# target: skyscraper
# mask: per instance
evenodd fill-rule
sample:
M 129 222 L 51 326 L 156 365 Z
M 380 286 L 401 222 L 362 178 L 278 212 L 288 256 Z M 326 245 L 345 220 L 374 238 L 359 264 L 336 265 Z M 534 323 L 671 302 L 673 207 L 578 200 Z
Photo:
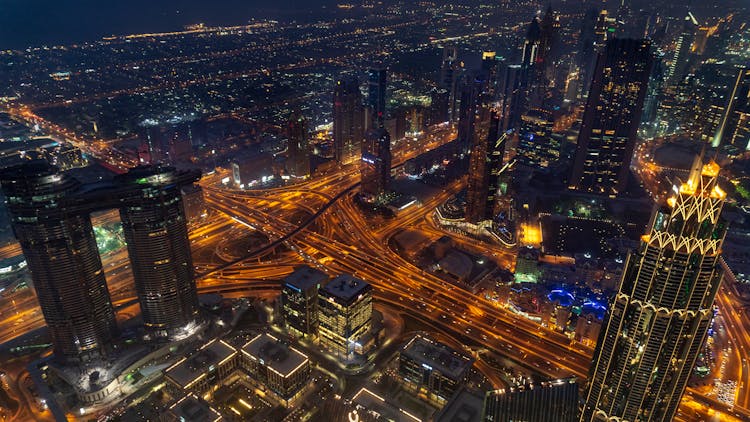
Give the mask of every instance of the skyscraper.
M 477 73 L 472 77 L 468 77 L 462 87 L 458 126 L 458 141 L 469 145 L 473 145 L 477 129 L 481 131 L 481 127 L 476 129 L 476 124 L 488 121 L 489 102 L 485 96 L 486 82 L 484 73 Z
M 382 128 L 384 124 L 385 114 L 386 88 L 387 73 L 386 68 L 381 65 L 372 66 L 368 71 L 368 98 L 367 100 L 368 110 L 372 115 L 372 128 Z
M 287 125 L 287 170 L 293 177 L 303 178 L 309 176 L 310 172 L 310 165 L 309 142 L 307 128 L 307 120 L 301 115 L 295 113 L 291 115 Z
M 350 358 L 356 354 L 366 354 L 368 345 L 363 344 L 365 335 L 372 329 L 372 285 L 351 275 L 343 274 L 328 282 L 319 292 L 319 322 L 320 344 L 339 357 L 346 359 Z
M 376 198 L 387 192 L 390 184 L 390 172 L 392 159 L 390 148 L 390 135 L 383 127 L 369 130 L 366 135 L 362 147 L 360 170 L 361 176 L 361 192 L 365 195 L 371 198 Z
M 731 88 L 727 102 L 717 130 L 712 142 L 713 146 L 726 145 L 732 145 L 742 151 L 750 149 L 750 122 L 750 69 L 743 67 L 738 70 L 737 75 Z
M 539 52 L 537 56 L 537 65 L 538 69 L 536 71 L 538 75 L 537 80 L 540 85 L 545 86 L 554 80 L 555 66 L 555 62 L 557 59 L 559 47 L 559 39 L 558 39 L 560 27 L 559 15 L 553 11 L 550 4 L 540 23 L 540 27 L 541 31 L 540 36 Z
M 538 169 L 547 169 L 559 159 L 560 151 L 560 142 L 553 138 L 553 127 L 554 123 L 551 113 L 543 109 L 538 108 L 534 108 L 522 116 L 520 128 L 518 132 L 518 136 L 517 159 L 522 163 L 530 167 Z
M 587 388 L 581 421 L 627 420 L 672 421 L 708 330 L 713 314 L 712 308 L 723 274 L 719 261 L 727 225 L 720 215 L 726 195 L 718 185 L 719 166 L 713 161 L 703 165 L 701 156 L 695 162 L 687 181 L 675 187 L 672 196 L 656 210 L 651 220 L 649 233 L 641 237 L 640 247 L 629 256 L 619 291 L 613 298 L 596 349 Z
M 599 10 L 594 7 L 587 9 L 582 22 L 578 48 L 578 61 L 580 85 L 581 91 L 584 95 L 588 92 L 589 84 L 596 57 L 596 35 L 595 30 L 599 14 Z
M 571 187 L 588 192 L 604 194 L 612 196 L 623 192 L 627 184 L 630 165 L 652 65 L 652 56 L 650 52 L 650 40 L 623 39 L 615 38 L 607 42 L 607 48 L 599 54 L 582 121 L 570 183 Z
M 572 378 L 521 386 L 504 390 L 489 391 L 485 397 L 483 416 L 481 420 L 485 422 L 502 422 L 513 421 L 536 422 L 574 422 L 578 420 L 578 402 L 579 394 L 576 379 Z
M 450 92 L 441 88 L 436 88 L 431 91 L 431 104 L 430 109 L 429 124 L 435 124 L 448 122 L 450 117 L 449 113 L 450 105 Z
M 501 117 L 499 129 L 502 132 L 519 127 L 523 109 L 525 92 L 523 91 L 522 80 L 522 66 L 518 64 L 509 64 L 503 63 L 500 67 L 497 88 L 497 107 Z
M 455 121 L 457 118 L 456 105 L 458 97 L 457 87 L 461 69 L 461 64 L 458 59 L 458 49 L 454 46 L 447 46 L 443 48 L 443 54 L 438 84 L 440 88 L 447 90 L 450 98 L 449 105 L 449 112 L 451 121 Z
M 283 319 L 290 331 L 302 337 L 318 336 L 318 294 L 320 287 L 328 280 L 328 276 L 323 272 L 308 266 L 303 266 L 298 268 L 291 274 L 284 279 L 282 287 L 281 302 Z
M 182 334 L 182 330 L 197 322 L 199 306 L 186 219 L 182 201 L 181 186 L 192 183 L 199 178 L 199 173 L 189 172 L 178 172 L 172 167 L 161 166 L 135 167 L 115 180 L 123 191 L 121 197 L 120 216 L 130 259 L 142 316 L 145 327 L 156 337 L 164 337 Z
M 158 337 L 182 334 L 197 318 L 198 304 L 184 210 L 182 205 L 181 188 L 198 180 L 201 174 L 196 171 L 178 171 L 171 167 L 159 166 L 144 166 L 135 168 L 109 182 L 84 185 L 44 161 L 38 160 L 5 170 L 0 176 L 0 182 L 7 198 L 14 230 L 26 257 L 42 311 L 50 331 L 56 359 L 64 363 L 78 363 L 92 360 L 107 354 L 117 333 L 113 309 L 107 288 L 90 218 L 91 212 L 117 208 L 120 212 L 144 323 L 151 333 Z
M 682 29 L 675 42 L 675 48 L 671 63 L 667 73 L 667 83 L 673 86 L 680 82 L 687 72 L 691 58 L 692 46 L 696 36 L 698 25 L 690 13 L 684 19 Z
M 481 112 L 483 121 L 477 122 L 476 130 L 470 156 L 465 218 L 467 222 L 476 223 L 494 218 L 493 217 L 498 187 L 498 178 L 501 167 L 504 152 L 509 133 L 498 134 L 500 117 L 494 109 Z
M 13 229 L 25 256 L 40 306 L 48 327 L 56 359 L 66 363 L 84 362 L 105 355 L 110 348 L 117 331 L 114 311 L 109 295 L 96 242 L 88 212 L 75 212 L 67 199 L 78 191 L 81 185 L 78 181 L 58 171 L 44 160 L 36 160 L 3 171 L 1 178 Z
M 339 163 L 346 164 L 358 159 L 364 132 L 364 126 L 365 122 L 361 96 L 358 79 L 354 76 L 342 76 L 336 80 L 334 90 L 333 127 L 334 155 Z

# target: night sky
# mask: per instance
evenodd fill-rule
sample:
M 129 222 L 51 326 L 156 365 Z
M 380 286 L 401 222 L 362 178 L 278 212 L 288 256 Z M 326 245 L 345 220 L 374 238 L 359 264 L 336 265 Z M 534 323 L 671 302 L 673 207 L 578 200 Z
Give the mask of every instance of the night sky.
M 223 24 L 228 25 L 246 23 L 249 19 L 266 17 L 287 19 L 320 16 L 328 11 L 324 6 L 336 4 L 335 0 L 0 0 L 0 49 L 21 49 L 29 46 L 56 45 L 95 40 L 104 36 L 143 32 L 167 31 L 181 28 L 187 24 L 202 22 L 211 25 Z

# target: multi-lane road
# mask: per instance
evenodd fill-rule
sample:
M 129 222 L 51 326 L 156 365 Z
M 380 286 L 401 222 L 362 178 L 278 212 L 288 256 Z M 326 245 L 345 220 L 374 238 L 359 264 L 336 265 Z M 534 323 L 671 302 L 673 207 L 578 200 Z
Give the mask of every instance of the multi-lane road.
M 359 179 L 355 166 L 344 166 L 295 186 L 271 189 L 261 192 L 240 192 L 221 186 L 222 171 L 209 176 L 202 181 L 207 203 L 216 213 L 207 224 L 192 229 L 191 238 L 195 249 L 212 248 L 224 239 L 228 228 L 234 231 L 260 231 L 270 238 L 272 248 L 280 252 L 270 257 L 268 247 L 242 252 L 228 262 L 220 259 L 209 263 L 197 263 L 200 273 L 199 286 L 200 292 L 218 292 L 233 295 L 278 289 L 278 281 L 303 262 L 318 266 L 333 275 L 347 271 L 374 284 L 376 300 L 427 324 L 461 344 L 480 346 L 516 361 L 533 371 L 550 377 L 587 376 L 593 350 L 498 306 L 493 302 L 460 289 L 423 270 L 389 248 L 390 238 L 404 228 L 421 230 L 433 238 L 442 233 L 431 222 L 431 215 L 435 207 L 463 188 L 464 180 L 453 182 L 435 195 L 379 227 L 374 227 L 362 214 L 352 199 Z M 736 406 L 732 409 L 696 391 L 688 390 L 681 408 L 681 420 L 716 417 L 719 410 L 724 420 L 749 420 L 750 416 L 746 409 L 748 397 L 747 366 L 739 365 L 741 383 Z M 43 323 L 32 294 L 13 306 L 20 314 L 0 316 L 0 341 L 6 341 Z M 127 273 L 127 255 L 122 252 L 108 261 L 108 282 L 115 304 L 133 304 L 134 297 Z M 727 318 L 727 327 L 741 359 L 749 349 L 744 315 L 733 311 L 729 293 L 722 291 L 718 304 Z M 444 130 L 428 140 L 426 146 L 397 148 L 394 153 L 396 164 L 452 139 L 452 132 Z M 485 246 L 502 267 L 513 265 L 514 253 L 496 247 Z M 503 382 L 481 362 L 478 366 L 496 386 Z M 8 246 L 0 252 L 12 254 L 14 246 Z

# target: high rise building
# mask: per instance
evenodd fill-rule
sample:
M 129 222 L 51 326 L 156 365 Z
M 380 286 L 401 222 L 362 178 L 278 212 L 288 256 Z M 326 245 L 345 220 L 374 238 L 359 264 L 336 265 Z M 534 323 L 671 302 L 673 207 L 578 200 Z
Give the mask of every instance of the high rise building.
M 441 88 L 436 88 L 431 91 L 431 104 L 430 109 L 429 124 L 435 124 L 448 122 L 450 118 L 450 92 Z
M 713 318 L 713 303 L 723 277 L 720 256 L 727 225 L 720 215 L 727 194 L 718 186 L 719 166 L 712 161 L 704 165 L 700 156 L 695 162 L 687 181 L 674 187 L 672 195 L 652 215 L 649 233 L 641 237 L 640 248 L 629 256 L 619 291 L 614 297 L 605 318 L 604 329 L 600 334 L 585 395 L 581 421 L 627 420 L 632 421 L 672 421 Z
M 523 91 L 522 80 L 522 66 L 518 64 L 510 64 L 502 63 L 498 73 L 497 96 L 497 106 L 501 119 L 499 127 L 500 132 L 504 132 L 511 129 L 517 129 L 520 124 L 521 117 L 523 110 L 525 92 Z
M 86 212 L 73 212 L 66 200 L 80 190 L 81 184 L 76 180 L 62 173 L 43 160 L 36 160 L 25 164 L 7 169 L 0 175 L 14 232 L 20 244 L 31 274 L 37 297 L 49 331 L 56 359 L 68 363 L 82 362 L 106 355 L 117 332 L 114 310 L 110 299 L 90 218 Z
M 553 129 L 554 121 L 550 112 L 543 109 L 534 108 L 522 116 L 520 128 L 518 132 L 518 145 L 516 149 L 516 159 L 521 163 L 536 169 L 547 169 L 552 165 L 559 160 L 560 152 L 560 144 L 558 140 L 553 137 Z
M 641 116 L 652 64 L 649 40 L 621 39 L 615 38 L 608 41 L 606 49 L 599 54 L 582 121 L 570 183 L 571 187 L 588 192 L 604 194 L 612 196 L 623 192 L 626 188 L 629 175 L 629 169 Z
M 605 47 L 607 40 L 612 38 L 616 31 L 616 20 L 609 16 L 607 9 L 599 10 L 592 8 L 587 10 L 583 23 L 579 48 L 580 86 L 582 96 L 587 96 L 593 79 L 598 55 Z
M 381 196 L 388 191 L 390 183 L 391 165 L 392 160 L 390 148 L 390 134 L 383 128 L 372 129 L 366 134 L 362 148 L 360 169 L 361 179 L 361 192 L 366 196 L 372 198 L 376 198 Z
M 197 178 L 197 173 L 178 173 L 174 168 L 162 166 L 135 167 L 115 181 L 122 190 L 120 212 L 124 236 L 126 241 L 144 325 L 154 336 L 161 337 L 178 335 L 197 322 L 199 306 L 186 219 L 181 192 L 181 185 L 192 184 Z
M 560 24 L 559 15 L 553 11 L 550 4 L 540 23 L 540 27 L 541 31 L 540 35 L 539 52 L 537 56 L 537 71 L 536 69 L 538 83 L 543 87 L 547 85 L 554 80 L 555 68 L 555 63 L 558 57 L 560 40 L 559 39 Z
M 498 77 L 499 59 L 494 51 L 485 51 L 482 53 L 481 72 L 483 73 L 486 85 L 485 91 L 488 101 L 494 101 L 496 98 L 496 89 L 498 85 Z
M 349 359 L 357 355 L 363 355 L 368 352 L 367 347 L 369 343 L 365 339 L 372 327 L 372 287 L 369 283 L 346 274 L 342 274 L 329 282 L 319 291 L 319 326 L 320 344 L 341 359 Z
M 382 128 L 384 124 L 385 116 L 386 90 L 387 73 L 386 68 L 381 65 L 377 65 L 368 69 L 368 98 L 367 100 L 368 110 L 371 114 L 372 128 Z
M 95 211 L 117 208 L 120 212 L 144 322 L 154 335 L 178 335 L 196 321 L 198 305 L 184 211 L 181 196 L 181 187 L 194 183 L 200 176 L 200 172 L 179 172 L 170 167 L 158 166 L 138 167 L 110 182 L 100 182 L 95 185 L 83 185 L 44 161 L 37 160 L 3 171 L 0 182 L 7 197 L 14 230 L 26 257 L 42 311 L 50 331 L 56 358 L 64 363 L 85 362 L 105 355 L 118 333 L 89 214 Z
M 292 332 L 302 337 L 315 337 L 318 333 L 318 294 L 320 287 L 328 280 L 328 276 L 321 271 L 307 266 L 301 266 L 283 280 L 281 297 L 282 317 L 288 329 Z
M 483 416 L 481 420 L 485 422 L 502 422 L 513 421 L 536 422 L 576 422 L 579 416 L 578 403 L 579 396 L 578 387 L 575 379 L 560 379 L 562 380 L 551 381 L 514 387 L 504 390 L 496 390 L 488 392 L 485 397 Z
M 675 42 L 674 54 L 670 65 L 667 72 L 667 84 L 673 86 L 680 82 L 685 75 L 689 66 L 692 53 L 692 46 L 696 36 L 698 24 L 692 16 L 692 14 L 688 14 L 684 19 L 682 29 Z
M 333 127 L 334 156 L 339 163 L 346 164 L 358 159 L 364 134 L 364 113 L 358 79 L 354 76 L 342 76 L 336 80 L 334 90 Z
M 499 178 L 506 143 L 509 137 L 509 132 L 498 133 L 500 117 L 495 109 L 488 110 L 484 121 L 477 123 L 478 132 L 474 137 L 474 143 L 471 148 L 465 214 L 466 221 L 474 223 L 493 219 L 498 188 Z
M 473 145 L 478 134 L 481 138 L 483 124 L 489 121 L 488 117 L 490 102 L 486 96 L 486 81 L 485 74 L 479 72 L 466 80 L 462 87 L 458 127 L 458 138 L 459 142 L 469 145 Z M 483 131 L 486 135 L 486 126 Z
M 657 113 L 663 92 L 663 86 L 665 74 L 664 57 L 664 53 L 660 52 L 656 52 L 653 61 L 654 62 L 648 84 L 646 96 L 644 100 L 642 119 L 643 123 L 652 123 L 656 121 Z
M 303 178 L 309 176 L 310 172 L 310 160 L 309 141 L 307 125 L 307 120 L 300 115 L 295 113 L 290 118 L 287 124 L 287 170 L 293 177 Z
M 595 30 L 599 14 L 599 10 L 591 6 L 586 12 L 582 21 L 578 47 L 578 59 L 579 75 L 581 92 L 586 95 L 588 91 L 591 76 L 596 58 L 596 35 Z
M 712 142 L 713 146 L 724 145 L 731 145 L 742 151 L 750 150 L 750 139 L 748 135 L 750 132 L 750 103 L 750 68 L 744 67 L 737 70 L 737 75 L 732 85 L 726 105 L 715 135 Z
M 453 121 L 457 120 L 457 115 L 456 106 L 458 98 L 458 83 L 461 71 L 462 65 L 458 59 L 458 49 L 454 46 L 447 46 L 443 48 L 443 54 L 438 84 L 440 88 L 447 90 L 450 98 L 449 105 L 450 120 Z

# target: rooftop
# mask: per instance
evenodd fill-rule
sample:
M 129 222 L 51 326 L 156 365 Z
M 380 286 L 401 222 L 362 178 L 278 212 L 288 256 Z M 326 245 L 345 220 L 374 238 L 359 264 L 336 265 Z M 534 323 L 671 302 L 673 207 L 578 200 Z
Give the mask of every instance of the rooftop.
M 205 402 L 201 400 L 192 394 L 183 397 L 169 407 L 166 420 L 171 421 L 215 422 L 222 420 L 222 416 Z
M 480 422 L 482 415 L 484 403 L 484 397 L 480 396 L 474 392 L 462 388 L 434 419 L 438 422 Z
M 207 343 L 194 353 L 188 357 L 182 359 L 170 367 L 166 371 L 166 375 L 182 388 L 185 389 L 189 388 L 196 382 L 206 376 L 212 367 L 223 364 L 229 359 L 237 353 L 235 349 L 222 340 L 213 340 Z
M 308 357 L 298 350 L 283 343 L 275 337 L 266 333 L 258 335 L 247 343 L 242 348 L 242 352 L 248 356 L 271 368 L 270 369 L 284 377 L 291 375 L 306 362 L 308 361 Z
M 307 266 L 303 266 L 295 269 L 293 273 L 287 276 L 284 280 L 284 287 L 288 287 L 294 290 L 300 291 L 300 290 L 304 291 L 314 286 L 323 284 L 329 277 L 322 271 Z
M 342 274 L 335 278 L 325 285 L 322 289 L 326 296 L 331 297 L 345 303 L 353 302 L 358 296 L 370 290 L 371 286 L 370 284 L 349 274 Z
M 460 380 L 473 363 L 473 359 L 469 356 L 455 350 L 442 343 L 437 342 L 421 335 L 417 335 L 402 349 L 401 354 L 421 363 L 426 369 L 437 370 L 441 373 L 455 380 Z

